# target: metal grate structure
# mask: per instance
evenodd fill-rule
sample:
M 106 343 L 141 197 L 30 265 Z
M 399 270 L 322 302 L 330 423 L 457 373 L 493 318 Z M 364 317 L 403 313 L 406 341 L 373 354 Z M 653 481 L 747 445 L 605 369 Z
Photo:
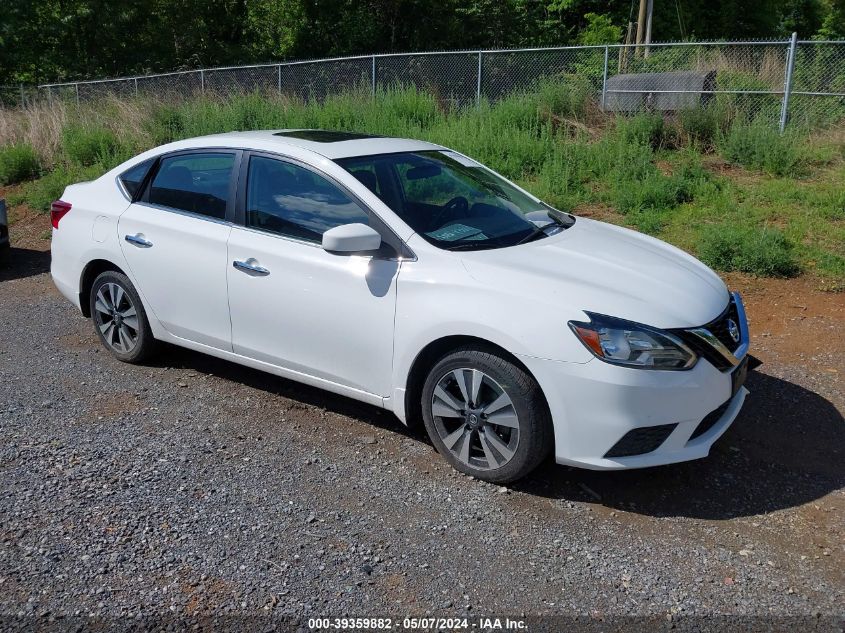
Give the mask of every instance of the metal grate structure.
M 331 95 L 355 89 L 374 92 L 396 86 L 413 86 L 432 93 L 455 108 L 501 99 L 515 92 L 535 89 L 544 81 L 563 82 L 607 112 L 628 113 L 645 110 L 666 111 L 693 109 L 702 106 L 731 109 L 735 115 L 768 122 L 783 130 L 787 124 L 815 127 L 845 120 L 845 41 L 799 40 L 795 33 L 790 39 L 766 41 L 655 43 L 647 45 L 604 45 L 522 49 L 385 54 L 196 70 L 123 78 L 0 88 L 0 106 L 12 107 L 59 99 L 81 102 L 113 95 L 122 98 L 153 94 L 158 97 L 186 98 L 201 94 L 276 93 L 303 100 L 321 100 Z

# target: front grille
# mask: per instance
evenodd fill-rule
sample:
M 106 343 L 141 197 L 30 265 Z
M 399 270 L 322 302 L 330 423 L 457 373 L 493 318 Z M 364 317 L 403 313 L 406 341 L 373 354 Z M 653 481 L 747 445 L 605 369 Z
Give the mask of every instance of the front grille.
M 676 428 L 677 424 L 667 424 L 655 426 L 638 428 L 626 433 L 604 456 L 605 458 L 624 457 L 645 454 L 656 450 Z
M 688 440 L 691 441 L 705 434 L 719 421 L 726 411 L 729 406 L 731 401 L 729 400 L 703 418 Z
M 734 341 L 729 332 L 728 321 L 732 319 L 738 328 L 740 323 L 737 307 L 733 297 L 722 313 L 717 318 L 706 324 L 694 329 L 706 329 L 711 333 L 732 353 L 738 349 L 741 341 Z M 671 331 L 680 338 L 695 352 L 706 359 L 720 371 L 726 371 L 735 366 L 709 343 L 687 329 L 680 329 Z
M 708 330 L 718 338 L 720 342 L 732 352 L 735 352 L 739 345 L 739 341 L 734 341 L 729 332 L 728 321 L 732 320 L 737 327 L 739 326 L 739 319 L 737 309 L 735 302 L 731 300 L 726 311 L 715 320 L 703 327 Z

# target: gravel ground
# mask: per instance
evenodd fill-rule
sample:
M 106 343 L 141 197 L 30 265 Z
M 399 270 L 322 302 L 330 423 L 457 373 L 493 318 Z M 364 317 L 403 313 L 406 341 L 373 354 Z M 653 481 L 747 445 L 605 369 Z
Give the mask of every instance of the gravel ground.
M 686 616 L 748 616 L 760 626 L 778 621 L 783 629 L 816 624 L 827 630 L 841 630 L 845 589 L 843 530 L 845 526 L 842 327 L 845 322 L 843 295 L 825 295 L 803 286 L 777 286 L 786 298 L 778 311 L 763 299 L 775 291 L 745 279 L 757 348 L 766 363 L 748 379 L 752 395 L 742 416 L 704 461 L 636 472 L 594 473 L 547 464 L 525 482 L 504 489 L 455 473 L 437 456 L 422 430 L 407 430 L 387 412 L 202 355 L 168 347 L 156 362 L 143 367 L 120 364 L 99 346 L 90 324 L 59 296 L 46 273 L 49 259 L 43 240 L 12 251 L 16 262 L 0 276 L 0 628 L 63 627 L 71 623 L 228 623 L 235 628 L 307 626 L 308 617 L 377 616 L 468 616 L 471 627 L 482 616 L 581 616 L 580 624 L 610 623 L 627 614 L 651 617 L 650 623 L 701 622 Z M 806 337 L 817 340 L 817 351 L 797 355 L 790 342 Z M 573 621 L 548 619 L 531 622 L 557 629 Z M 791 320 L 788 306 L 798 302 L 805 316 Z

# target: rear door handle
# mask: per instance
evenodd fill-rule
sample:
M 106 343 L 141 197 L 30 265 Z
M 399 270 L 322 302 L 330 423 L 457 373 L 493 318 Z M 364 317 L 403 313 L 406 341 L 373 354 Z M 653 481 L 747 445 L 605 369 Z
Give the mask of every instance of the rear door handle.
M 147 240 L 140 234 L 134 235 L 125 235 L 125 241 L 142 248 L 148 248 L 153 246 L 153 243 Z
M 269 270 L 256 264 L 254 259 L 251 258 L 245 261 L 241 261 L 237 260 L 233 261 L 233 267 L 249 274 L 261 276 L 265 276 L 270 274 Z

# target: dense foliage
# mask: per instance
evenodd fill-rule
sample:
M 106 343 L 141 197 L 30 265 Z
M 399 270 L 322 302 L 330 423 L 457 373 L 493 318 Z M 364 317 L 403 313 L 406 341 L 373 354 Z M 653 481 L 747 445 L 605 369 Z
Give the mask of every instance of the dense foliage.
M 619 41 L 629 20 L 636 20 L 636 0 L 376 0 L 3 0 L 0 4 L 0 84 L 113 76 L 195 67 L 362 53 L 418 50 L 524 46 Z M 845 37 L 845 0 L 674 0 L 655 3 L 654 40 L 703 39 L 740 39 L 783 36 L 796 29 L 802 36 Z
M 533 90 L 514 94 L 497 102 L 457 108 L 427 92 L 410 87 L 336 94 L 322 101 L 305 102 L 275 94 L 210 95 L 184 100 L 107 98 L 91 102 L 42 104 L 23 110 L 0 110 L 0 182 L 17 183 L 7 190 L 8 202 L 46 211 L 67 184 L 94 178 L 140 151 L 176 139 L 238 129 L 311 128 L 351 130 L 428 140 L 453 147 L 482 161 L 561 209 L 632 227 L 657 236 L 692 252 L 717 269 L 785 277 L 805 272 L 815 275 L 827 289 L 845 289 L 845 142 L 836 134 L 808 137 L 805 131 L 779 135 L 761 119 L 749 119 L 733 96 L 671 118 L 645 114 L 623 119 L 601 114 L 591 95 L 581 90 L 577 76 L 566 80 L 542 83 Z

